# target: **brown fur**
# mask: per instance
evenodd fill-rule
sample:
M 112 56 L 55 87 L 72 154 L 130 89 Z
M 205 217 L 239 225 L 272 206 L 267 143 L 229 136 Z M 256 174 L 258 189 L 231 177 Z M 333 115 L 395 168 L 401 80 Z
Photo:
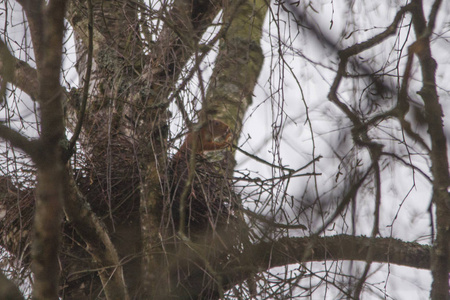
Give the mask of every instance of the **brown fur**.
M 224 149 L 231 146 L 231 142 L 232 134 L 228 125 L 223 122 L 219 120 L 209 120 L 197 131 L 192 131 L 188 133 L 184 142 L 177 153 L 174 157 L 174 159 L 180 158 L 184 154 L 189 153 L 195 146 L 196 154 L 202 154 L 206 151 L 212 151 Z

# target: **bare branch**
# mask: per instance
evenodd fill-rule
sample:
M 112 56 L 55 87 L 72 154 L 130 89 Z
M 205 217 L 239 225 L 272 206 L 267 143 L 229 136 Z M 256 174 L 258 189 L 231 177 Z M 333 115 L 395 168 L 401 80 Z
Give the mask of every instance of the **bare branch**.
M 436 209 L 436 236 L 433 245 L 431 268 L 433 277 L 431 296 L 433 300 L 450 298 L 449 293 L 448 268 L 450 265 L 449 246 L 450 234 L 450 197 L 448 190 L 450 183 L 449 165 L 447 153 L 447 140 L 443 127 L 443 112 L 437 92 L 436 74 L 437 64 L 431 53 L 430 38 L 432 28 L 426 26 L 427 22 L 424 15 L 422 0 L 412 0 L 412 19 L 415 32 L 418 39 L 415 44 L 415 52 L 419 60 L 423 82 L 422 88 L 418 93 L 421 97 L 425 106 L 425 119 L 428 124 L 428 130 L 431 141 L 431 149 L 430 158 L 432 163 L 431 170 L 433 177 L 433 192 L 432 201 Z M 432 9 L 432 13 L 431 17 L 435 18 L 441 1 L 436 1 Z M 434 26 L 434 19 L 431 22 L 430 26 Z
M 397 32 L 398 25 L 402 19 L 405 13 L 411 10 L 411 5 L 409 4 L 404 6 L 399 10 L 394 18 L 393 22 L 389 25 L 387 29 L 379 34 L 378 34 L 364 42 L 353 45 L 350 47 L 340 51 L 340 55 L 341 59 L 343 58 L 347 58 L 362 52 L 380 43 Z
M 110 239 L 109 234 L 105 227 L 101 222 L 96 215 L 89 207 L 85 199 L 79 190 L 72 175 L 72 170 L 68 169 L 65 175 L 63 184 L 64 192 L 64 211 L 67 218 L 86 244 L 86 248 L 102 270 L 99 273 L 107 299 L 128 299 L 128 294 L 123 275 L 123 268 L 119 261 L 118 255 L 115 248 Z
M 261 242 L 247 250 L 253 254 L 246 258 L 246 262 L 245 266 L 260 271 L 291 264 L 296 264 L 311 261 L 343 260 L 358 261 L 365 261 L 369 251 L 373 251 L 372 257 L 374 262 L 395 264 L 397 265 L 429 270 L 430 268 L 430 259 L 431 247 L 413 242 L 406 242 L 392 238 L 375 238 L 373 243 L 371 237 L 344 235 L 335 235 L 337 236 L 322 237 L 283 238 L 275 241 Z M 240 262 L 230 265 L 228 270 L 233 275 L 233 268 L 242 268 L 242 260 L 238 260 Z M 231 281 L 227 283 L 227 286 L 232 286 L 246 278 L 236 278 L 231 276 Z
M 16 86 L 29 95 L 33 100 L 37 99 L 39 85 L 37 79 L 37 74 L 36 70 L 27 63 L 16 58 L 12 55 L 4 42 L 0 38 L 0 75 L 4 81 L 2 85 L 8 82 Z
M 81 132 L 82 127 L 85 114 L 88 96 L 92 68 L 93 54 L 93 9 L 91 0 L 87 0 L 88 10 L 88 53 L 86 69 L 86 73 L 84 79 L 84 86 L 82 98 L 81 103 L 81 107 L 78 116 L 78 120 L 72 137 L 69 143 L 68 150 L 68 154 L 72 156 L 73 150 Z
M 9 142 L 14 147 L 18 147 L 16 148 L 20 149 L 32 157 L 36 157 L 36 150 L 37 152 L 36 144 L 29 140 L 24 136 L 16 131 L 7 126 L 2 123 L 0 123 L 0 138 L 1 138 Z
M 434 29 L 437 16 L 439 9 L 442 3 L 442 0 L 436 0 L 433 4 L 429 15 L 428 22 L 427 30 L 429 35 L 431 35 Z
M 43 38 L 44 28 L 44 23 L 43 12 L 45 4 L 44 0 L 18 0 L 17 2 L 21 5 L 26 14 L 29 25 L 33 46 L 33 48 L 35 55 L 35 59 L 39 69 L 42 58 L 41 56 L 42 50 L 41 48 L 45 46 L 45 42 Z
M 62 90 L 59 82 L 62 56 L 62 46 L 64 30 L 65 1 L 50 0 L 46 6 L 36 4 L 32 1 L 26 2 L 27 6 L 25 9 L 30 23 L 36 55 L 39 85 L 39 94 L 41 135 L 38 142 L 40 153 L 33 158 L 37 168 L 36 206 L 34 221 L 34 237 L 32 249 L 33 262 L 32 267 L 34 277 L 33 288 L 33 298 L 38 299 L 56 299 L 58 295 L 59 275 L 59 267 L 58 254 L 60 246 L 62 211 L 62 178 L 64 171 L 61 159 L 61 142 L 65 137 L 64 114 L 62 100 Z M 35 27 L 33 22 L 42 22 L 39 26 Z M 35 40 L 35 34 L 43 39 Z M 38 28 L 42 31 L 35 33 Z
M 328 96 L 329 100 L 336 104 L 347 116 L 351 120 L 355 126 L 359 127 L 363 126 L 363 124 L 353 111 L 338 98 L 337 93 L 340 84 L 342 79 L 346 73 L 346 69 L 348 61 L 350 57 L 368 49 L 380 43 L 395 33 L 397 30 L 398 25 L 405 13 L 411 9 L 410 5 L 406 5 L 399 10 L 390 26 L 386 30 L 379 34 L 371 38 L 364 42 L 353 45 L 343 50 L 338 51 L 339 57 L 340 58 L 339 67 L 335 78 L 329 92 Z
M 376 243 L 372 243 L 370 237 L 345 235 L 337 235 L 337 236 L 314 238 L 284 238 L 274 243 L 273 252 L 275 256 L 272 267 L 280 262 L 284 260 L 286 264 L 304 261 L 311 261 L 334 260 L 354 260 L 365 261 L 370 247 L 373 247 L 373 261 L 381 263 L 389 263 L 421 269 L 430 269 L 430 253 L 431 247 L 427 245 L 423 245 L 413 242 L 406 242 L 392 238 L 376 238 Z M 263 243 L 257 246 L 258 250 L 268 246 Z M 276 257 L 278 252 L 279 254 L 284 253 L 284 257 Z

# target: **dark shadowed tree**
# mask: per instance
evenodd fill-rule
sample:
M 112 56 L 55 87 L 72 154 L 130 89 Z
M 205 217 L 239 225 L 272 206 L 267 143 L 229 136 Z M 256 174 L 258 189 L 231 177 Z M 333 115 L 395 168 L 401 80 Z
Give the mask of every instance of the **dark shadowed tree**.
M 396 271 L 406 278 L 398 284 L 408 287 L 408 272 L 427 285 L 411 290 L 438 299 L 449 299 L 450 186 L 445 110 L 449 96 L 446 47 L 449 41 L 448 3 L 414 0 L 398 5 L 389 0 L 377 5 L 350 1 L 296 2 L 183 0 L 177 1 L 20 0 L 2 2 L 0 48 L 0 136 L 1 140 L 0 223 L 3 263 L 0 275 L 0 298 L 13 299 L 242 299 L 358 298 L 374 294 L 380 297 L 398 297 L 394 288 Z

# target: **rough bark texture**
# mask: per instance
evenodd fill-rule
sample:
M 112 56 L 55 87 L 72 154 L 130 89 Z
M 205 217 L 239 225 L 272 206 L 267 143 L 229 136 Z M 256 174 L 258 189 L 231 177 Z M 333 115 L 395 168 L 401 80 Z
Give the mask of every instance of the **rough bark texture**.
M 431 267 L 433 278 L 431 297 L 433 299 L 450 299 L 449 288 L 449 274 L 448 270 L 450 265 L 449 257 L 450 245 L 450 197 L 448 190 L 450 183 L 449 167 L 447 153 L 447 142 L 442 119 L 444 115 L 439 100 L 436 88 L 436 74 L 437 64 L 431 53 L 430 42 L 430 38 L 438 9 L 440 5 L 441 1 L 436 1 L 434 4 L 436 11 L 432 11 L 428 25 L 423 10 L 423 4 L 421 0 L 412 1 L 413 8 L 412 11 L 412 19 L 415 31 L 417 37 L 417 41 L 414 49 L 420 63 L 423 82 L 422 88 L 418 93 L 423 100 L 425 107 L 425 118 L 428 125 L 428 131 L 431 143 L 431 172 L 433 176 L 433 193 L 432 200 L 435 206 L 436 216 L 436 237 L 433 244 Z
M 40 124 L 41 134 L 35 145 L 36 149 L 39 154 L 33 157 L 37 170 L 36 202 L 33 227 L 34 233 L 32 252 L 32 267 L 34 276 L 33 289 L 33 298 L 38 299 L 57 299 L 59 280 L 59 272 L 58 255 L 60 244 L 60 230 L 62 215 L 62 181 L 63 167 L 61 159 L 62 154 L 60 144 L 64 137 L 64 120 L 62 99 L 62 92 L 59 82 L 59 71 L 61 66 L 62 52 L 63 24 L 65 9 L 65 1 L 50 1 L 46 6 L 27 3 L 28 8 L 27 15 L 28 19 L 37 24 L 34 28 L 33 42 L 39 46 L 35 50 L 37 62 L 37 70 L 39 85 L 37 100 L 40 106 Z
M 243 1 L 237 8 L 230 5 L 224 11 L 224 20 L 231 20 L 225 37 L 220 44 L 220 49 L 212 77 L 212 84 L 208 90 L 202 112 L 206 115 L 213 115 L 225 121 L 230 125 L 233 130 L 236 142 L 240 134 L 243 117 L 252 101 L 252 93 L 260 73 L 264 58 L 260 44 L 263 24 L 268 9 L 266 1 Z

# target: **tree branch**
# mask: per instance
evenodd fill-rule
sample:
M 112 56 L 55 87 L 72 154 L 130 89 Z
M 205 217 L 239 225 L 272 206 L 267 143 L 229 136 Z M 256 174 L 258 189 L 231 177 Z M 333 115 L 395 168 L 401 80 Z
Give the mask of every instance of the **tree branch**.
M 306 262 L 331 260 L 335 261 L 340 260 L 365 261 L 370 250 L 373 262 L 396 264 L 396 265 L 429 270 L 430 268 L 430 259 L 431 247 L 427 245 L 423 245 L 413 242 L 405 242 L 401 240 L 392 238 L 375 238 L 373 242 L 372 237 L 345 235 L 335 235 L 337 236 L 323 237 L 283 238 L 276 241 L 262 242 L 252 246 L 247 250 L 253 254 L 246 256 L 245 265 L 242 265 L 243 260 L 236 260 L 236 263 L 230 265 L 226 271 L 229 276 L 225 276 L 229 281 L 225 284 L 230 287 L 248 278 L 235 278 L 236 273 L 244 275 L 249 273 L 242 272 L 235 272 L 236 269 L 249 268 L 253 268 L 254 271 L 263 272 L 271 268 Z
M 92 68 L 93 54 L 93 9 L 91 0 L 87 0 L 88 12 L 88 53 L 86 69 L 86 73 L 84 79 L 84 86 L 82 98 L 81 103 L 81 107 L 78 116 L 78 120 L 72 137 L 69 143 L 68 150 L 69 157 L 73 154 L 73 150 L 81 132 L 82 127 L 85 114 L 89 90 L 90 81 Z
M 0 138 L 5 140 L 9 142 L 12 146 L 20 149 L 30 156 L 32 158 L 36 156 L 37 148 L 35 145 L 35 143 L 29 140 L 24 136 L 18 132 L 14 130 L 0 122 Z
M 17 2 L 21 5 L 26 14 L 32 40 L 33 48 L 35 55 L 35 60 L 39 70 L 39 66 L 42 61 L 42 48 L 46 47 L 45 43 L 43 39 L 44 25 L 43 11 L 45 2 L 42 0 L 18 0 Z
M 72 175 L 73 171 L 69 169 L 65 174 L 63 185 L 64 197 L 64 213 L 69 221 L 86 244 L 90 254 L 102 269 L 99 273 L 107 300 L 108 299 L 128 299 L 128 294 L 123 273 L 123 269 L 116 250 L 110 239 L 108 232 L 96 215 L 90 208 L 77 186 Z
M 220 3 L 216 4 L 209 1 L 193 1 L 181 0 L 174 2 L 173 6 L 164 19 L 164 25 L 156 43 L 157 47 L 152 48 L 151 54 L 153 62 L 158 62 L 158 65 L 152 65 L 151 68 L 161 67 L 157 76 L 159 80 L 173 80 L 173 78 L 178 78 L 182 68 L 195 50 L 195 47 L 206 29 L 210 24 L 221 8 Z
M 32 246 L 33 292 L 33 299 L 57 299 L 59 282 L 59 265 L 58 256 L 60 247 L 63 193 L 62 188 L 62 179 L 64 172 L 61 156 L 61 141 L 65 140 L 64 110 L 62 100 L 62 92 L 60 82 L 60 75 L 62 56 L 62 48 L 64 29 L 65 1 L 55 0 L 50 0 L 45 7 L 32 1 L 27 2 L 27 16 L 30 23 L 30 29 L 32 33 L 38 28 L 31 25 L 35 21 L 41 21 L 41 32 L 37 33 L 42 39 L 37 41 L 33 35 L 33 46 L 35 50 L 39 84 L 39 92 L 38 99 L 40 106 L 40 136 L 38 142 L 39 155 L 35 156 L 33 160 L 37 167 L 37 180 L 34 222 L 34 237 Z M 28 13 L 33 12 L 33 18 Z
M 33 100 L 37 99 L 39 85 L 38 83 L 36 70 L 27 63 L 14 57 L 9 50 L 6 44 L 0 39 L 0 75 L 5 82 L 8 82 L 16 86 L 29 95 Z M 2 86 L 3 88 L 3 81 Z
M 433 279 L 431 295 L 431 299 L 450 299 L 449 292 L 448 270 L 450 265 L 449 249 L 450 231 L 450 196 L 448 192 L 450 181 L 449 167 L 446 136 L 443 127 L 443 111 L 439 101 L 437 90 L 436 77 L 437 64 L 431 53 L 430 36 L 434 28 L 434 20 L 439 9 L 441 1 L 437 0 L 433 5 L 428 28 L 423 9 L 423 4 L 421 0 L 414 0 L 410 3 L 413 5 L 412 14 L 412 20 L 417 40 L 414 44 L 415 52 L 419 60 L 423 84 L 421 89 L 418 93 L 421 97 L 424 103 L 425 111 L 425 118 L 428 125 L 428 131 L 431 142 L 431 150 L 430 154 L 431 164 L 431 172 L 433 176 L 433 189 L 432 202 L 435 206 L 436 222 L 436 235 L 433 245 L 431 268 Z

